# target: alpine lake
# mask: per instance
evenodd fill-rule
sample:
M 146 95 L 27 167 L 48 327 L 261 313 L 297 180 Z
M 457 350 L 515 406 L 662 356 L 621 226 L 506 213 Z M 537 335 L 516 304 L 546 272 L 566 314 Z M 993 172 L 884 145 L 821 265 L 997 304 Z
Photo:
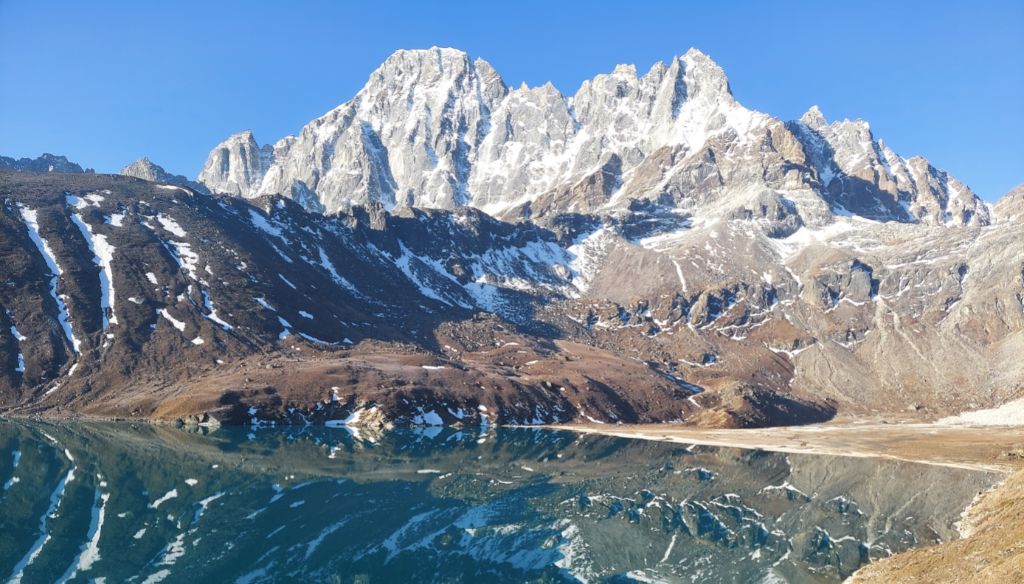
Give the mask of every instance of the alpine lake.
M 867 562 L 917 546 L 957 538 L 956 523 L 976 495 L 1000 479 L 991 473 L 881 459 L 792 454 L 657 442 L 542 429 L 492 428 L 485 430 L 432 427 L 377 433 L 322 427 L 185 429 L 145 424 L 0 420 L 0 578 L 10 582 L 186 583 L 327 582 L 351 583 L 458 582 L 840 582 Z

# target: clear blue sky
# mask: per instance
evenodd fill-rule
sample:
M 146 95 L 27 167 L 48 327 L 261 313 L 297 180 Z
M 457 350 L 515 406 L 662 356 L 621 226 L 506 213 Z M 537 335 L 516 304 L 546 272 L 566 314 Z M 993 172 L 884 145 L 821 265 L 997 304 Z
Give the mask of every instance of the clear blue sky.
M 351 97 L 380 63 L 395 49 L 453 46 L 490 61 L 509 84 L 553 82 L 563 93 L 573 94 L 582 80 L 612 69 L 616 63 L 635 63 L 641 71 L 694 45 L 724 66 L 736 97 L 747 106 L 790 120 L 816 102 L 827 117 L 868 119 L 875 134 L 904 156 L 922 154 L 963 180 L 989 201 L 1024 181 L 1024 2 L 641 2 L 623 3 L 531 1 L 472 3 L 371 1 L 355 5 L 339 2 L 178 1 L 172 2 L 0 0 L 0 154 L 35 157 L 46 150 L 109 173 L 146 154 L 171 171 L 195 177 L 211 148 L 231 133 L 250 127 L 261 143 L 273 142 Z

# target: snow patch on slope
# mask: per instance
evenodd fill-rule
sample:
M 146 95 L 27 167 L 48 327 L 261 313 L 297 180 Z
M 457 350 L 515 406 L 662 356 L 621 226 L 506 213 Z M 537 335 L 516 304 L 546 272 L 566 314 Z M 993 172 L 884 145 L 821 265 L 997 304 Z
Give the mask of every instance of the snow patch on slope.
M 172 218 L 162 214 L 157 214 L 157 220 L 165 230 L 178 237 L 187 237 L 187 232 Z
M 965 412 L 958 415 L 940 419 L 937 423 L 943 425 L 995 426 L 1024 426 L 1024 397 L 1006 403 L 994 408 Z
M 581 293 L 586 291 L 599 271 L 606 253 L 605 249 L 607 245 L 613 238 L 612 232 L 604 226 L 592 232 L 578 238 L 566 249 L 573 257 L 570 263 L 574 275 L 573 284 Z
M 65 336 L 72 345 L 75 353 L 81 353 L 81 341 L 75 337 L 71 324 L 70 314 L 67 306 L 63 300 L 64 296 L 58 294 L 58 280 L 63 271 L 56 261 L 55 256 L 46 239 L 42 238 L 39 231 L 38 216 L 37 211 L 24 206 L 20 206 L 23 219 L 28 231 L 29 236 L 42 256 L 51 273 L 50 292 L 58 308 L 58 320 L 64 332 Z
M 13 322 L 13 317 L 10 311 L 5 310 L 7 317 L 12 323 L 10 330 L 12 336 L 18 345 L 18 352 L 17 356 L 18 364 L 15 370 L 18 373 L 25 373 L 25 359 L 23 354 L 20 349 L 20 343 L 25 341 L 28 339 L 19 332 L 16 326 Z
M 174 318 L 165 307 L 157 311 L 158 314 L 170 322 L 175 328 L 181 332 L 184 332 L 186 325 L 185 323 Z
M 395 264 L 419 290 L 422 295 L 440 302 L 449 306 L 457 305 L 466 309 L 471 309 L 472 307 L 457 299 L 446 298 L 443 293 L 430 286 L 421 273 L 425 269 L 417 266 L 424 266 L 430 271 L 460 286 L 459 282 L 450 274 L 444 268 L 438 261 L 428 257 L 423 257 L 412 253 L 404 244 L 400 243 L 401 256 L 394 260 Z
M 93 262 L 101 268 L 99 275 L 101 298 L 101 310 L 103 329 L 108 329 L 110 324 L 117 324 L 117 319 L 114 311 L 115 295 L 113 284 L 113 275 L 112 264 L 115 248 L 108 243 L 106 236 L 94 233 L 91 226 L 85 222 L 77 213 L 72 213 L 71 218 L 82 234 L 93 254 Z
M 180 268 L 186 272 L 192 280 L 199 281 L 198 269 L 199 257 L 191 248 L 189 243 L 170 240 L 165 242 L 173 258 Z
M 348 290 L 359 297 L 363 297 L 362 293 L 348 280 L 340 275 L 322 247 L 318 247 L 320 264 L 337 284 Z
M 233 329 L 233 327 L 219 317 L 207 290 L 201 290 L 202 297 L 204 306 L 208 312 L 204 316 L 208 319 L 220 325 L 225 331 L 229 331 Z

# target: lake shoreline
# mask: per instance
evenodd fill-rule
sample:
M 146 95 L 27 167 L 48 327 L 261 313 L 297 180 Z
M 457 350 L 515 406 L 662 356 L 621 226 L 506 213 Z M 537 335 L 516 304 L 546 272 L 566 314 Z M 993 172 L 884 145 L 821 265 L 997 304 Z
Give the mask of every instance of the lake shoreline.
M 1024 467 L 1024 460 L 1007 457 L 1008 452 L 1024 449 L 1024 427 L 953 426 L 930 423 L 890 423 L 871 420 L 808 425 L 742 429 L 710 429 L 668 424 L 618 425 L 602 424 L 560 424 L 543 426 L 551 429 L 647 440 L 764 450 L 777 452 L 877 458 L 1005 474 Z
M 965 584 L 977 582 L 1024 582 L 1024 526 L 1019 522 L 1024 510 L 1024 469 L 1019 469 L 982 494 L 965 509 L 960 526 L 961 538 L 937 545 L 911 549 L 863 566 L 847 580 L 845 584 L 904 584 L 934 582 L 950 584 Z
M 575 423 L 537 425 L 495 424 L 499 427 L 540 428 L 634 439 L 748 449 L 797 454 L 811 454 L 884 459 L 1008 475 L 1024 467 L 1024 426 L 989 426 L 949 425 L 917 420 L 894 420 L 887 418 L 849 419 L 797 426 L 775 426 L 759 428 L 704 428 L 673 423 L 628 424 Z M 179 421 L 140 417 L 120 417 L 78 413 L 70 415 L 52 412 L 28 413 L 0 413 L 0 419 L 21 420 L 43 420 L 53 422 L 108 422 L 173 427 L 182 425 Z M 222 424 L 243 427 L 248 424 Z M 1013 458 L 1006 455 L 1011 452 L 1017 453 Z
M 884 423 L 876 421 L 819 424 L 810 426 L 720 430 L 660 425 L 555 425 L 552 429 L 648 440 L 767 450 L 779 452 L 878 458 L 991 472 L 1003 475 L 1000 481 L 964 510 L 961 526 L 962 538 L 929 547 L 912 549 L 864 566 L 846 581 L 852 584 L 893 584 L 943 581 L 949 583 L 1022 581 L 1024 577 L 1024 528 L 1018 520 L 1024 510 L 1024 427 L 954 426 L 931 423 Z

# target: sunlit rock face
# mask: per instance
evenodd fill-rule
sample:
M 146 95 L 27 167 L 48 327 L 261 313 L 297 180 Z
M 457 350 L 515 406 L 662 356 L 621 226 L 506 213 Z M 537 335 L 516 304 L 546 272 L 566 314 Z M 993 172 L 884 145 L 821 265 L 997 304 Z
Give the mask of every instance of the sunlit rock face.
M 123 168 L 118 174 L 133 177 L 152 182 L 185 186 L 198 191 L 208 194 L 208 189 L 202 184 L 192 181 L 181 175 L 175 175 L 167 171 L 161 166 L 153 162 L 148 157 L 144 157 Z
M 989 212 L 969 188 L 921 158 L 903 159 L 874 137 L 865 121 L 828 123 L 816 106 L 798 121 L 787 123 L 744 107 L 733 98 L 724 70 L 695 48 L 640 75 L 634 65 L 622 65 L 583 83 L 575 95 L 567 96 L 551 85 L 510 88 L 487 62 L 454 49 L 397 51 L 376 70 L 355 97 L 275 144 L 260 146 L 249 131 L 234 135 L 213 150 L 198 179 L 213 191 L 248 197 L 281 193 L 314 210 L 333 212 L 358 203 L 379 202 L 389 209 L 399 207 L 453 208 L 470 206 L 510 218 L 572 212 L 607 214 L 624 209 L 633 200 L 651 200 L 694 214 L 722 216 L 760 201 L 767 192 L 785 198 L 807 225 L 825 224 L 833 213 L 855 213 L 872 219 L 959 225 L 987 225 Z
M 244 196 L 250 193 L 259 183 L 266 171 L 268 149 L 261 150 L 254 138 L 252 132 L 247 130 L 231 136 L 212 150 L 208 159 L 199 175 L 198 180 L 214 192 Z

